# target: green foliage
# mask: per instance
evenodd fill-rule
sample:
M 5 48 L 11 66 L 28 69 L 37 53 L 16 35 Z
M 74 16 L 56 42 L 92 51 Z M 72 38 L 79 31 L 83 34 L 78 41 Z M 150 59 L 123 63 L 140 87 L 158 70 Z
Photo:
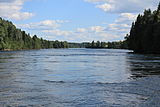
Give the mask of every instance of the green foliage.
M 151 11 L 150 9 L 146 10 L 145 10 L 143 15 L 138 15 L 137 20 L 133 23 L 130 31 L 130 35 L 127 35 L 126 38 L 129 48 L 130 49 L 135 51 L 133 52 L 144 53 L 160 53 L 160 22 L 160 5 L 159 3 L 158 9 L 152 12 Z
M 26 34 L 26 32 L 16 28 L 17 27 L 13 25 L 12 22 L 7 21 L 3 19 L 0 16 L 0 50 L 14 50 L 31 49 L 36 49 L 53 48 L 68 48 L 68 44 L 65 40 L 64 42 L 60 41 L 48 41 L 41 38 L 38 38 L 35 34 L 32 38 L 30 35 L 31 34 Z
M 86 44 L 86 48 L 95 48 L 100 49 L 100 48 L 104 49 L 102 48 L 113 49 L 127 49 L 128 47 L 126 41 L 122 41 L 112 42 L 104 42 L 96 41 L 98 42 L 93 41 L 87 45 Z

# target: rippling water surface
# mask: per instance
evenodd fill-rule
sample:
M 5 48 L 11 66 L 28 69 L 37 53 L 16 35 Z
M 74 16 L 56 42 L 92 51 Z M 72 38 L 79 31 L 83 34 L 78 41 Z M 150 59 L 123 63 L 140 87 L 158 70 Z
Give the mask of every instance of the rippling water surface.
M 44 50 L 19 51 L 7 52 L 0 52 L 0 107 L 7 107 L 5 106 L 14 107 L 33 107 L 31 106 L 46 107 L 106 107 L 110 106 L 117 107 L 150 107 L 154 106 L 158 107 L 160 104 L 160 55 L 151 55 L 133 54 L 126 50 L 118 50 L 96 49 L 48 49 Z

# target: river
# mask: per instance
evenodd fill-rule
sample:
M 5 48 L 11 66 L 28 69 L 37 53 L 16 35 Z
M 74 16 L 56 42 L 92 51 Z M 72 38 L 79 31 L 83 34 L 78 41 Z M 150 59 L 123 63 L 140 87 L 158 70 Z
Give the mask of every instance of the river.
M 134 54 L 127 50 L 99 49 L 45 49 L 41 50 L 19 51 L 0 52 L 0 107 L 67 107 L 158 107 L 160 104 L 160 55 L 154 55 Z

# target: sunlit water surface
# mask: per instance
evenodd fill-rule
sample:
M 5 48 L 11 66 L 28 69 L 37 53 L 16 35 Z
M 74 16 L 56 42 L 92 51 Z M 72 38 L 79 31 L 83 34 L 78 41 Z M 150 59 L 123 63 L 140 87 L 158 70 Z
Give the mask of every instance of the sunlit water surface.
M 47 49 L 45 50 L 17 51 L 9 52 L 0 52 L 0 107 L 33 107 L 74 107 L 116 107 L 145 107 L 160 106 L 160 55 L 152 55 L 134 54 L 127 50 L 119 50 L 97 49 Z

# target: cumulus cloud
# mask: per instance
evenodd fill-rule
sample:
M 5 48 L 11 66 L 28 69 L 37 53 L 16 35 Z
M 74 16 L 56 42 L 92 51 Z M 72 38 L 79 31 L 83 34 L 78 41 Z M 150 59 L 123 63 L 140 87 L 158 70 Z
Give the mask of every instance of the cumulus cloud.
M 76 28 L 78 29 L 74 32 L 79 33 L 97 33 L 104 32 L 105 28 L 106 27 L 100 26 L 91 26 L 87 28 Z
M 0 12 L 0 16 L 5 18 L 17 20 L 24 20 L 29 18 L 33 16 L 34 16 L 34 14 L 29 12 L 23 12 L 21 11 L 23 7 L 23 5 L 26 0 L 0 0 L 0 10 L 1 10 Z
M 37 22 L 26 24 L 18 24 L 17 26 L 22 29 L 30 30 L 34 31 L 38 32 L 36 31 L 44 33 L 47 35 L 51 35 L 62 36 L 67 36 L 72 34 L 72 32 L 70 31 L 61 30 L 58 28 L 60 28 L 62 24 L 70 22 L 66 20 L 42 20 L 44 21 Z
M 107 27 L 96 25 L 98 26 L 92 26 L 84 28 L 77 28 L 74 30 L 68 31 L 70 30 L 63 30 L 61 29 L 61 25 L 69 21 L 57 20 L 44 20 L 39 22 L 26 24 L 22 25 L 18 25 L 18 27 L 29 30 L 37 32 L 37 31 L 41 34 L 43 34 L 39 36 L 43 37 L 41 36 L 45 35 L 45 39 L 55 40 L 56 39 L 60 40 L 75 41 L 75 42 L 78 41 L 80 42 L 96 40 L 111 41 L 117 39 L 120 37 L 115 34 L 111 33 L 107 31 L 106 32 Z
M 133 20 L 135 20 L 137 16 L 137 13 L 121 13 L 118 18 L 118 19 L 115 20 L 116 23 L 123 23 L 121 22 L 125 23 L 129 24 L 128 23 L 130 24 Z
M 119 16 L 112 24 L 108 24 L 107 30 L 114 32 L 124 33 L 122 34 L 127 33 L 128 33 L 130 29 L 131 25 L 131 24 L 135 19 L 136 21 L 137 14 L 131 13 L 121 13 L 120 15 L 119 13 Z
M 48 39 L 54 39 L 72 41 L 81 41 L 79 42 L 85 41 L 100 40 L 107 41 L 122 40 L 124 37 L 126 33 L 128 33 L 132 22 L 136 19 L 138 13 L 142 12 L 145 8 L 152 8 L 150 9 L 157 7 L 158 0 L 131 0 L 84 0 L 86 1 L 94 4 L 96 8 L 98 8 L 102 10 L 107 13 L 116 13 L 117 17 L 113 23 L 108 24 L 104 26 L 99 25 L 81 28 L 75 28 L 75 30 L 70 30 L 72 31 L 66 30 L 62 30 L 61 27 L 62 24 L 67 22 L 69 21 L 57 20 L 46 20 L 34 23 L 25 24 L 23 25 L 19 25 L 19 27 L 40 32 L 41 32 L 45 35 L 47 35 Z M 20 19 L 24 17 L 18 17 L 21 15 L 25 13 L 27 14 L 25 15 L 30 17 L 34 14 L 26 12 L 21 12 L 24 2 L 24 0 L 0 0 L 0 10 L 1 8 L 1 4 L 4 3 L 8 5 L 3 9 L 8 10 L 10 6 L 9 5 L 10 3 L 13 12 L 7 13 L 0 12 L 0 14 L 6 15 L 6 17 L 14 18 L 15 19 Z
M 107 12 L 108 11 L 112 11 L 115 7 L 110 4 L 104 3 L 106 4 L 97 5 L 96 7 L 101 9 Z
M 58 29 L 53 29 L 55 30 L 45 30 L 41 31 L 43 32 L 55 35 L 60 36 L 68 36 L 73 34 L 73 32 L 71 31 L 66 31 Z
M 96 6 L 95 7 L 100 9 L 107 13 L 117 14 L 117 17 L 113 23 L 108 24 L 103 32 L 111 32 L 108 34 L 112 34 L 119 35 L 119 39 L 120 37 L 124 37 L 129 31 L 131 26 L 131 23 L 135 20 L 136 20 L 137 15 L 143 11 L 144 9 L 148 9 L 149 8 L 153 9 L 157 8 L 157 3 L 158 5 L 159 0 L 83 0 L 90 3 L 92 3 Z M 104 35 L 107 33 L 102 34 Z M 100 35 L 102 35 L 101 33 Z M 113 37 L 114 39 L 114 36 Z
M 77 32 L 79 33 L 83 33 L 87 31 L 87 29 L 83 28 L 77 28 Z
M 92 26 L 85 28 L 79 28 L 81 29 L 77 28 L 82 32 L 76 32 L 72 33 L 74 34 L 75 41 L 77 38 L 77 40 L 84 41 L 89 41 L 96 40 L 94 41 L 98 40 L 107 41 L 112 41 L 117 40 L 119 39 L 121 35 L 117 35 L 117 34 L 112 32 L 108 30 L 106 30 L 108 27 L 97 25 L 99 26 Z
M 109 24 L 108 25 L 106 29 L 105 30 L 107 31 L 114 32 L 124 37 L 127 33 L 129 33 L 131 25 L 132 22 L 136 19 L 137 15 L 138 14 L 130 13 L 122 13 L 120 14 L 119 15 L 119 16 L 113 23 Z
M 111 3 L 115 1 L 113 0 L 85 0 L 86 2 L 97 3 L 103 2 L 107 2 Z
M 103 32 L 105 28 L 106 27 L 98 26 L 94 26 L 90 27 L 90 29 L 91 31 L 96 33 Z
M 53 30 L 51 29 L 56 29 L 61 26 L 62 23 L 66 23 L 69 21 L 59 20 L 46 20 L 42 21 L 33 23 L 25 24 L 21 24 L 17 25 L 18 27 L 31 30 L 51 30 L 49 29 Z
M 130 27 L 130 25 L 126 24 L 119 24 L 113 23 L 115 24 L 110 24 L 108 25 L 108 29 L 106 29 L 114 32 L 125 33 L 127 33 L 129 31 Z
M 24 30 L 28 30 L 34 34 L 34 31 L 37 35 L 36 31 L 37 32 L 41 35 L 38 36 L 45 38 L 45 39 L 56 40 L 65 40 L 75 42 L 80 42 L 96 40 L 110 41 L 117 40 L 119 39 L 121 35 L 117 35 L 116 33 L 112 33 L 111 30 L 105 30 L 109 27 L 97 25 L 98 26 L 92 26 L 81 28 L 77 28 L 74 30 L 62 30 L 61 27 L 63 24 L 68 22 L 70 21 L 56 20 L 44 20 L 39 22 L 26 24 L 20 25 L 16 25 L 20 28 L 23 28 Z M 117 27 L 114 25 L 109 25 L 115 27 Z M 124 24 L 123 26 L 125 26 Z
M 148 8 L 155 9 L 153 8 L 157 7 L 157 5 L 159 1 L 160 0 L 153 0 L 155 1 L 151 0 L 85 0 L 85 1 L 93 3 L 96 3 L 96 7 L 101 9 L 105 11 L 105 12 L 116 13 L 135 13 L 140 12 L 145 9 Z

